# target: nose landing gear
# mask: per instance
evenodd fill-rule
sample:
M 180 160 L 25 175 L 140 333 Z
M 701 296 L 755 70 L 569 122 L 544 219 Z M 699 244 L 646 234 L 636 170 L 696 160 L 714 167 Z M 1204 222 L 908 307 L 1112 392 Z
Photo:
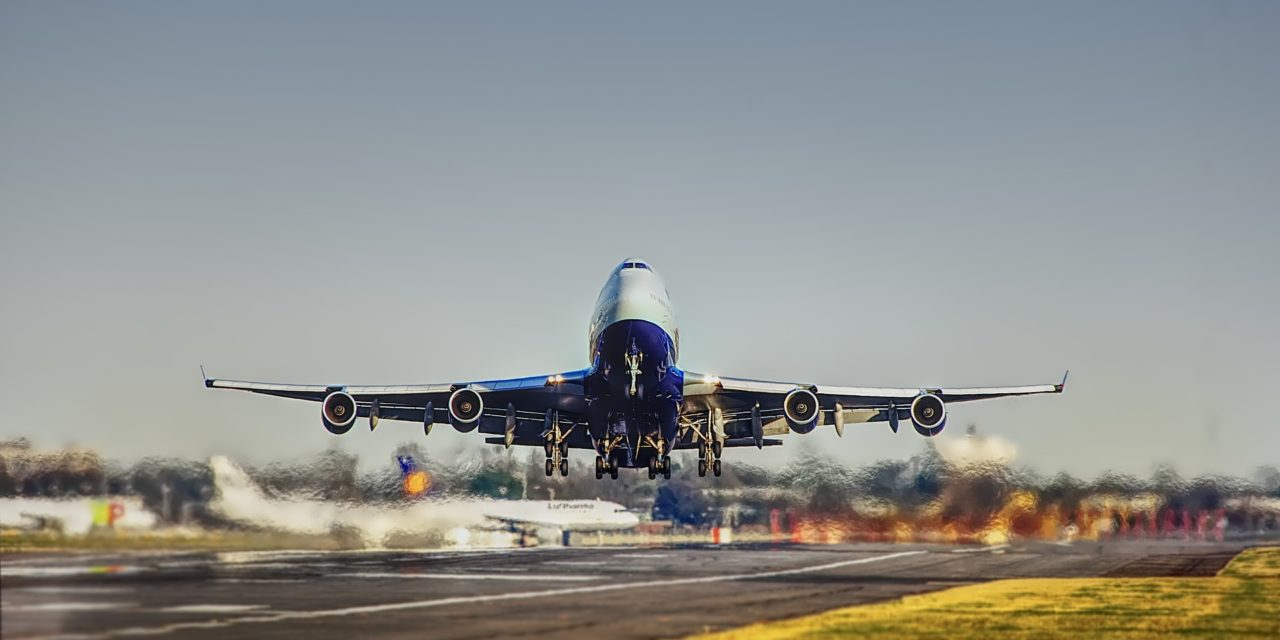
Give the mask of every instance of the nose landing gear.
M 638 394 L 638 389 L 637 380 L 641 373 L 641 366 L 644 354 L 638 348 L 633 340 L 630 350 L 624 355 L 624 359 L 627 365 L 627 373 L 630 378 L 629 391 L 629 395 L 634 399 Z

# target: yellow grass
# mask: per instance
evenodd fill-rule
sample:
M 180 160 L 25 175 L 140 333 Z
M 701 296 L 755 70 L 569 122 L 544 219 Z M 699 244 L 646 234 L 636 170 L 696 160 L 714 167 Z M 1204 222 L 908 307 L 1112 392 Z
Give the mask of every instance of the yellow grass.
M 1181 637 L 1280 638 L 1280 548 L 1258 548 L 1241 553 L 1216 578 L 1016 579 L 966 586 L 881 604 L 849 607 L 811 616 L 750 626 L 698 637 L 702 640 L 818 638 L 853 636 L 869 638 L 937 638 L 951 640 L 997 636 L 1009 638 L 1148 638 Z

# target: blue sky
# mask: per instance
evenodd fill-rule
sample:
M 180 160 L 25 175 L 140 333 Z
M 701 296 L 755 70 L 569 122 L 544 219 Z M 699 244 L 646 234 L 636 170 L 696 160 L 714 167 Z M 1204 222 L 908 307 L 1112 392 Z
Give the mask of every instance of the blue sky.
M 629 254 L 647 256 L 665 276 L 681 322 L 683 367 L 731 375 L 852 385 L 973 385 L 1048 382 L 1073 369 L 1067 395 L 954 407 L 951 438 L 970 422 L 1017 445 L 1019 461 L 1047 470 L 1145 472 L 1165 462 L 1190 472 L 1243 472 L 1280 461 L 1280 434 L 1268 402 L 1280 385 L 1276 243 L 1280 238 L 1280 6 L 1270 2 L 986 3 L 136 3 L 5 2 L 0 8 L 0 367 L 0 437 L 26 435 L 47 446 L 77 442 L 117 456 L 230 454 L 258 461 L 339 446 L 378 461 L 421 431 L 403 424 L 331 439 L 311 405 L 203 390 L 196 365 L 218 376 L 305 382 L 425 382 L 540 373 L 583 366 L 589 308 L 610 267 Z M 742 454 L 751 462 L 775 462 L 808 446 L 856 463 L 917 452 L 919 438 L 875 428 L 791 439 L 789 451 Z M 477 440 L 437 429 L 426 444 L 439 452 L 465 450 Z

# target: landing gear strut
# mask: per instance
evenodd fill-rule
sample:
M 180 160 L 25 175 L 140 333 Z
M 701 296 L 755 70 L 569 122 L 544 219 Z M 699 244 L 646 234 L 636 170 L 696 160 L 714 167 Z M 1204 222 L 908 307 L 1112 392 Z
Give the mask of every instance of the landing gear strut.
M 648 475 L 650 480 L 655 479 L 659 474 L 665 479 L 670 479 L 671 475 L 671 461 L 669 456 L 664 455 L 660 457 L 656 456 L 650 458 L 648 465 Z
M 716 428 L 720 417 L 718 410 L 708 411 L 706 431 L 698 434 L 700 440 L 698 470 L 699 477 L 705 477 L 708 470 L 711 470 L 716 477 L 721 476 L 722 470 L 721 458 L 723 450 L 722 428 Z
M 699 477 L 705 477 L 708 471 L 711 470 L 714 476 L 719 477 L 722 475 L 722 464 L 719 450 L 716 450 L 711 452 L 714 458 L 710 460 L 704 457 L 700 458 L 698 462 L 698 473 Z
M 595 476 L 597 480 L 602 479 L 606 474 L 612 479 L 617 479 L 618 475 L 618 466 L 607 461 L 601 456 L 597 456 L 595 466 Z
M 557 412 L 553 410 L 548 410 L 544 424 L 544 450 L 546 454 L 545 473 L 548 477 L 554 475 L 557 470 L 562 477 L 568 475 L 568 446 L 567 437 L 572 429 L 565 431 L 561 430 Z
M 614 452 L 615 448 L 623 441 L 623 438 L 611 435 L 607 435 L 602 442 L 598 444 L 600 452 L 597 456 L 595 465 L 596 471 L 596 479 L 601 479 L 606 475 L 615 480 L 618 478 L 618 466 Z

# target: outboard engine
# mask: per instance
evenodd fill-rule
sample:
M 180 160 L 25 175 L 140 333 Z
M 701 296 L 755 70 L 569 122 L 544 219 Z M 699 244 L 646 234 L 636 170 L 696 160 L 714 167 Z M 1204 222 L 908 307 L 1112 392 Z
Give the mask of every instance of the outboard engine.
M 946 416 L 945 404 L 936 394 L 922 393 L 913 400 L 910 409 L 910 417 L 916 431 L 922 436 L 931 437 L 938 435 L 945 428 Z
M 802 434 L 810 433 L 816 427 L 820 413 L 820 406 L 816 396 L 811 390 L 798 388 L 791 391 L 784 397 L 784 415 L 788 425 L 792 432 Z
M 351 395 L 343 391 L 335 391 L 327 396 L 322 403 L 322 421 L 326 429 L 334 435 L 341 435 L 349 431 L 354 424 L 358 414 L 356 401 Z
M 449 410 L 450 422 L 457 431 L 465 433 L 472 431 L 479 425 L 479 421 L 482 415 L 484 406 L 481 396 L 478 392 L 470 388 L 460 388 L 453 392 L 449 400 Z

